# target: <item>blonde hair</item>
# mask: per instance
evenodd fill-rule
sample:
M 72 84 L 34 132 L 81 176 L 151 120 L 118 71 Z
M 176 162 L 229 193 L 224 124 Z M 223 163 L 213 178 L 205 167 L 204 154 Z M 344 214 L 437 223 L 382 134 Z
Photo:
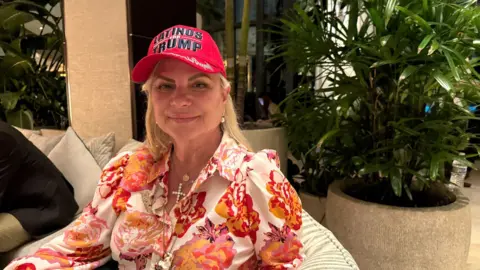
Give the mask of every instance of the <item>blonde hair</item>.
M 150 90 L 158 64 L 157 64 L 149 78 L 142 87 L 142 91 L 147 94 L 147 108 L 145 120 L 146 136 L 145 144 L 156 160 L 159 158 L 169 149 L 169 146 L 172 142 L 171 137 L 162 130 L 156 123 L 154 111 L 150 96 L 151 92 Z M 245 146 L 248 150 L 252 151 L 250 144 L 243 133 L 239 126 L 235 109 L 232 97 L 229 94 L 225 105 L 224 122 L 220 124 L 220 128 L 225 132 L 239 144 Z M 223 75 L 219 74 L 221 82 L 221 87 L 224 89 L 230 88 L 230 83 Z

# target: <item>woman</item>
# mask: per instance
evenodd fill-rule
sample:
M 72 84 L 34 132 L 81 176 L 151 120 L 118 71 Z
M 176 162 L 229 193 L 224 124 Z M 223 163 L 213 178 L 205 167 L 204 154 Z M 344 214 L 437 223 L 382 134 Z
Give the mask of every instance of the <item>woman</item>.
M 297 268 L 303 260 L 302 247 L 299 238 L 302 223 L 300 199 L 279 170 L 279 159 L 274 151 L 265 150 L 258 153 L 250 153 L 247 142 L 238 126 L 221 55 L 211 36 L 206 31 L 179 25 L 164 31 L 152 40 L 148 54 L 135 67 L 132 74 L 133 81 L 145 83 L 143 88 L 149 98 L 146 119 L 147 137 L 145 147 L 133 153 L 122 154 L 110 161 L 103 172 L 93 200 L 83 213 L 63 235 L 40 249 L 34 255 L 16 260 L 6 269 L 59 269 L 63 268 L 88 269 L 99 267 L 112 258 L 124 269 L 280 269 Z

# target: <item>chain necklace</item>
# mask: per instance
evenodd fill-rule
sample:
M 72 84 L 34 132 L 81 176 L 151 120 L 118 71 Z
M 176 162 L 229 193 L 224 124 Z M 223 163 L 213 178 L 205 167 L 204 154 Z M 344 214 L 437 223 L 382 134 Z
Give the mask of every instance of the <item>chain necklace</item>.
M 184 198 L 187 194 L 185 193 L 183 193 L 183 184 L 184 182 L 186 184 L 190 181 L 190 177 L 187 172 L 186 174 L 183 175 L 181 179 L 182 179 L 183 183 L 182 182 L 181 181 L 178 185 L 177 191 L 172 191 L 172 194 L 176 195 L 176 200 L 175 205 L 179 203 L 180 200 Z
M 173 257 L 172 250 L 177 238 L 172 232 L 172 241 L 171 245 L 170 242 L 166 243 L 167 233 L 166 224 L 162 232 L 162 240 L 163 256 L 158 256 L 155 252 L 152 256 L 150 270 L 166 270 L 170 269 L 173 261 Z M 188 194 L 184 193 L 182 188 L 184 183 L 186 184 L 190 181 L 190 177 L 188 173 L 183 175 L 182 179 L 183 183 L 181 181 L 178 185 L 177 191 L 173 191 L 172 194 L 176 195 L 176 201 L 174 207 Z M 152 206 L 151 202 L 149 207 Z M 170 245 L 169 251 L 167 250 Z M 164 225 L 166 223 L 164 219 Z M 172 170 L 169 171 L 172 172 Z

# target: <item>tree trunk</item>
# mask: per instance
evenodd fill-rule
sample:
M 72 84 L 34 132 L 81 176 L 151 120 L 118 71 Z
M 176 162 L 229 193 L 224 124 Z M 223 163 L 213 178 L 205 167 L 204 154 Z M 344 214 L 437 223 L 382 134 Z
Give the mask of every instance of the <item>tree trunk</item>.
M 230 94 L 231 94 L 233 100 L 236 100 L 235 81 L 235 40 L 234 17 L 234 0 L 226 0 L 225 5 L 225 33 L 226 55 L 227 67 L 226 71 L 227 79 L 231 84 L 231 90 Z
M 247 64 L 248 44 L 249 22 L 250 24 L 249 15 L 249 0 L 244 0 L 243 12 L 242 17 L 240 44 L 239 53 L 239 60 L 238 85 L 237 89 L 236 102 L 237 112 L 239 120 L 239 124 L 242 125 L 244 124 L 244 108 L 245 94 L 247 86 Z

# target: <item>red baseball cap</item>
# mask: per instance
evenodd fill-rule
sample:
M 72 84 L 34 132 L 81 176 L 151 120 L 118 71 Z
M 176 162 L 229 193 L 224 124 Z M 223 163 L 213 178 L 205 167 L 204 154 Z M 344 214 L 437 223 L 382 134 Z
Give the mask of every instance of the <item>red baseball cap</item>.
M 184 62 L 196 68 L 202 72 L 209 73 L 220 73 L 224 76 L 226 76 L 223 60 L 217 45 L 209 33 L 205 31 L 192 27 L 181 25 L 177 25 L 163 31 L 154 38 L 151 42 L 148 51 L 147 56 L 143 57 L 135 66 L 132 72 L 132 81 L 139 83 L 147 81 L 151 73 L 159 60 L 166 58 L 174 58 Z

